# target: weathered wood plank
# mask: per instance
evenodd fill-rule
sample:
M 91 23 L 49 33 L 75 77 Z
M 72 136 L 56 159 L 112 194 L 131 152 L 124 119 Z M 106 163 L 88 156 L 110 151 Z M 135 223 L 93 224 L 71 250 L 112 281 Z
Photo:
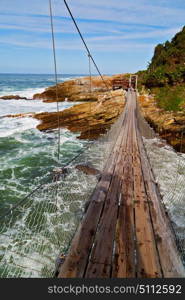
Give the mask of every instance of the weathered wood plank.
M 124 278 L 135 277 L 135 236 L 134 219 L 133 196 L 133 181 L 132 158 L 132 123 L 129 117 L 127 128 L 125 125 L 125 129 L 127 137 L 127 142 L 123 154 L 123 165 L 122 186 L 122 190 L 120 202 L 119 212 L 116 229 L 115 246 L 115 253 L 114 257 L 112 277 Z M 128 102 L 129 109 L 127 113 L 129 114 L 130 106 Z M 127 101 L 131 101 L 130 96 Z
M 101 179 L 96 188 L 90 200 L 90 203 L 87 211 L 76 233 L 74 238 L 68 255 L 64 263 L 61 267 L 58 278 L 59 277 L 63 278 L 68 277 L 83 277 L 85 272 L 89 257 L 91 249 L 93 245 L 94 238 L 102 211 L 104 203 L 110 184 L 115 164 L 116 159 L 119 154 L 119 149 L 121 145 L 122 139 L 122 135 L 120 134 L 117 140 L 114 148 L 107 163 Z
M 179 253 L 177 248 L 173 230 L 168 216 L 165 211 L 164 205 L 163 205 L 159 190 L 157 185 L 156 185 L 154 176 L 148 159 L 146 159 L 147 156 L 139 130 L 137 127 L 138 143 L 141 160 L 143 174 L 145 183 L 146 191 L 149 201 L 149 208 L 155 233 L 156 243 L 157 241 L 157 247 L 160 259 L 160 262 L 163 274 L 163 277 L 167 278 L 172 277 L 184 277 L 185 273 Z
M 133 111 L 132 114 L 132 118 L 134 123 L 133 138 L 133 162 L 134 184 L 134 189 L 135 211 L 136 240 L 137 266 L 137 277 L 144 277 L 149 278 L 162 277 L 160 262 L 158 254 L 156 247 L 156 242 L 151 220 L 148 204 L 148 199 L 146 194 L 144 180 L 141 166 L 140 155 L 138 147 L 138 143 L 136 133 L 136 120 L 135 116 L 136 106 L 136 100 L 133 98 L 134 102 L 132 107 Z
M 96 277 L 110 277 L 110 273 L 112 262 L 113 249 L 115 236 L 116 225 L 118 210 L 118 206 L 121 190 L 121 185 L 122 167 L 123 163 L 122 159 L 123 159 L 122 153 L 124 148 L 126 144 L 126 140 L 127 136 L 125 131 L 121 132 L 122 140 L 121 145 L 119 149 L 119 153 L 115 162 L 115 167 L 111 181 L 111 183 L 108 191 L 103 210 L 99 223 L 98 229 L 97 231 L 95 240 L 90 259 L 85 276 L 89 278 Z M 125 124 L 128 126 L 128 122 L 126 120 Z
M 114 239 L 115 235 L 115 229 L 117 216 L 119 196 L 120 186 L 120 180 L 118 176 L 114 175 L 113 179 L 112 179 L 109 191 L 106 198 L 105 204 L 101 218 L 99 224 L 98 231 L 97 231 L 93 249 L 92 251 L 90 260 L 85 277 L 93 277 L 94 273 L 94 264 L 96 264 L 96 270 L 97 268 L 101 269 L 104 268 L 103 265 L 111 265 L 112 261 L 112 256 Z M 110 273 L 104 273 L 102 277 L 110 277 Z M 101 273 L 98 274 L 101 276 Z
M 170 222 L 165 213 L 164 207 L 162 206 L 159 191 L 154 181 L 153 173 L 146 154 L 140 133 L 138 129 L 136 110 L 136 97 L 135 93 L 128 93 L 128 99 L 125 111 L 125 116 L 121 131 L 98 184 L 90 200 L 90 204 L 74 238 L 68 255 L 60 270 L 59 277 L 81 277 L 96 278 L 119 277 L 123 278 L 134 277 L 184 277 L 184 270 L 179 256 Z

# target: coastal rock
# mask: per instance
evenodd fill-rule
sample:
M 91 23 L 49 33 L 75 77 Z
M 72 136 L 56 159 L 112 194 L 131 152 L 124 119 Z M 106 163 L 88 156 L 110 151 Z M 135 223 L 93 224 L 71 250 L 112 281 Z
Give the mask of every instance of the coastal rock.
M 143 95 L 138 97 L 138 98 L 143 115 L 147 121 L 161 137 L 163 139 L 164 139 L 178 151 L 183 152 L 185 152 L 185 111 L 176 112 L 172 112 L 166 111 L 157 107 L 157 102 L 156 104 L 155 98 L 147 95 Z
M 53 181 L 55 181 L 55 182 L 65 178 L 66 177 L 68 173 L 68 169 L 66 168 L 54 168 L 53 173 Z
M 18 95 L 9 95 L 5 96 L 1 96 L 0 99 L 5 100 L 13 100 L 11 99 L 18 100 L 27 100 L 27 98 L 26 97 L 22 97 Z
M 152 145 L 159 148 L 162 148 L 166 146 L 166 142 L 162 140 L 162 142 L 158 143 L 160 142 L 153 142 Z
M 16 114 L 11 114 L 3 116 L 3 117 L 16 118 L 32 117 L 34 117 L 34 114 L 36 113 L 30 113 L 32 112 L 28 113 L 24 113 Z
M 92 76 L 90 85 L 90 78 L 88 77 L 79 78 L 61 83 L 57 84 L 58 101 L 71 101 L 79 102 L 82 101 L 86 102 L 89 101 L 97 101 L 100 93 L 107 91 L 107 89 L 111 89 L 112 87 L 112 80 L 120 76 L 124 76 L 123 74 L 121 75 L 107 76 L 103 76 L 104 80 L 103 82 L 100 76 Z M 43 92 L 39 94 L 35 94 L 32 99 L 39 99 L 44 101 L 45 102 L 56 102 L 56 86 L 53 86 L 48 88 Z
M 100 170 L 97 169 L 87 164 L 82 164 L 84 165 L 80 164 L 82 165 L 76 165 L 75 168 L 81 171 L 87 175 L 99 175 L 101 174 Z
M 61 101 L 68 99 L 68 101 L 85 101 L 86 103 L 79 104 L 59 112 L 30 113 L 22 114 L 10 115 L 7 117 L 20 117 L 29 116 L 37 119 L 41 122 L 36 128 L 42 131 L 50 131 L 59 127 L 66 128 L 72 132 L 79 133 L 78 139 L 88 139 L 93 140 L 105 133 L 116 120 L 124 109 L 125 99 L 125 91 L 121 89 L 113 91 L 111 90 L 107 91 L 107 87 L 112 87 L 112 80 L 120 76 L 119 74 L 114 76 L 104 76 L 105 84 L 99 76 L 92 78 L 91 92 L 90 93 L 89 78 L 87 77 L 81 78 L 65 82 L 58 85 L 59 99 Z M 54 86 L 47 89 L 41 94 L 34 95 L 34 99 L 45 99 L 44 102 L 52 102 L 56 101 L 55 94 L 56 87 Z
M 100 135 L 105 133 L 116 120 L 123 110 L 124 106 L 124 90 L 118 90 L 107 93 L 102 93 L 100 98 L 98 102 L 89 102 L 81 104 L 75 105 L 72 107 L 59 112 L 43 113 L 35 114 L 34 117 L 42 122 L 36 127 L 41 131 L 48 130 L 58 128 L 58 123 L 60 127 L 66 128 L 73 132 L 78 132 L 81 139 L 97 139 Z M 101 100 L 103 96 L 104 101 Z

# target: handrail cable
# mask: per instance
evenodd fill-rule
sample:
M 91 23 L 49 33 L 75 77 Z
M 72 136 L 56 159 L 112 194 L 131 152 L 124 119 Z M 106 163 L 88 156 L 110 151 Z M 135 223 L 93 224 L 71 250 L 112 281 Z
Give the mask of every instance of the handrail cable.
M 17 203 L 10 208 L 8 210 L 6 213 L 0 216 L 0 220 L 7 216 L 8 215 L 12 213 L 12 211 L 18 207 L 33 194 L 38 190 L 44 186 L 46 185 L 46 183 L 42 183 L 40 184 L 23 198 Z M 95 141 L 91 141 L 93 142 L 88 143 L 88 145 L 82 149 L 79 153 L 70 160 L 63 166 L 62 165 L 62 169 L 65 169 L 67 167 L 76 159 L 87 150 L 88 150 L 91 145 L 95 143 Z M 49 172 L 48 177 L 52 175 L 53 172 Z
M 91 65 L 91 57 L 88 53 L 89 63 L 89 82 L 90 88 L 89 89 L 91 94 L 92 92 L 92 78 Z
M 56 92 L 57 108 L 57 112 L 59 112 L 58 89 L 58 81 L 57 64 L 56 59 L 55 40 L 54 33 L 53 16 L 52 5 L 51 1 L 53 0 L 48 0 L 49 2 L 50 20 L 51 26 L 52 40 L 53 48 L 54 68 L 55 72 Z M 90 61 L 92 60 L 100 76 L 107 88 L 108 88 L 104 79 L 98 68 L 82 35 L 78 26 L 66 1 L 64 0 L 64 1 L 69 12 L 80 35 L 81 38 L 87 50 L 89 59 L 89 65 L 90 79 L 92 79 L 91 69 L 90 65 Z M 43 186 L 45 185 L 45 183 L 41 183 L 43 184 L 40 184 L 16 204 L 5 213 L 4 215 L 0 216 L 0 220 L 8 215 L 21 204 L 34 193 Z M 69 165 L 77 158 L 89 148 L 95 141 L 94 141 L 90 143 L 75 156 L 63 166 L 61 168 L 65 168 Z M 60 118 L 58 113 L 58 130 L 59 128 L 58 135 L 58 160 L 60 156 Z M 48 175 L 48 176 L 52 174 L 52 172 L 51 171 Z
M 57 155 L 58 157 L 58 161 L 60 158 L 60 122 L 59 109 L 59 105 L 58 88 L 58 77 L 57 68 L 56 53 L 55 40 L 54 31 L 53 16 L 52 5 L 51 1 L 53 0 L 49 0 L 49 4 L 50 18 L 51 31 L 52 37 L 52 42 L 53 54 L 54 64 L 55 82 L 55 89 L 57 105 L 57 112 L 58 118 L 57 116 L 58 122 L 58 151 Z
M 100 71 L 90 51 L 88 47 L 80 30 L 70 8 L 69 7 L 66 0 L 64 0 L 64 3 L 72 19 L 77 30 L 84 45 L 87 51 L 88 55 L 91 59 L 95 67 L 103 82 L 107 89 L 108 91 L 109 89 L 109 88 L 103 77 L 103 76 Z

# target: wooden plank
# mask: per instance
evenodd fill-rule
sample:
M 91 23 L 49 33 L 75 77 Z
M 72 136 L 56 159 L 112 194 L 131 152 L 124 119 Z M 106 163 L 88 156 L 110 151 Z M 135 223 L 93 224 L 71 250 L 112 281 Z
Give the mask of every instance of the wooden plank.
M 108 194 L 106 198 L 105 205 L 99 225 L 94 244 L 92 251 L 91 257 L 86 272 L 85 277 L 90 278 L 96 277 L 101 278 L 110 278 L 110 270 L 112 262 L 113 243 L 114 243 L 115 230 L 117 215 L 119 196 L 119 178 L 114 175 L 111 184 Z
M 103 278 L 112 277 L 146 277 L 150 278 L 159 277 L 180 277 L 184 274 L 182 264 L 178 254 L 170 222 L 166 216 L 165 211 L 160 202 L 159 192 L 154 181 L 151 167 L 148 161 L 136 120 L 136 102 L 135 93 L 128 93 L 128 99 L 125 111 L 125 116 L 121 131 L 118 137 L 117 141 L 104 170 L 102 177 L 95 190 L 91 198 L 90 204 L 74 238 L 68 255 L 60 270 L 59 277 L 86 277 L 90 278 L 95 277 Z M 165 250 L 168 246 L 168 252 Z
M 114 242 L 115 237 L 116 223 L 118 211 L 118 206 L 119 198 L 121 190 L 121 171 L 123 169 L 119 167 L 123 164 L 122 158 L 123 160 L 122 152 L 126 143 L 125 131 L 122 131 L 122 141 L 121 145 L 119 149 L 119 154 L 115 163 L 115 167 L 112 178 L 109 190 L 108 191 L 104 207 L 99 224 L 95 240 L 90 259 L 85 276 L 85 277 L 90 278 L 96 277 L 102 278 L 106 278 L 110 277 L 110 274 L 112 262 L 112 258 Z M 126 120 L 125 125 L 126 123 L 126 127 L 128 123 Z
M 164 278 L 175 277 L 185 277 L 185 272 L 176 244 L 174 233 L 172 228 L 171 223 L 165 211 L 164 204 L 163 206 L 162 201 L 158 187 L 155 182 L 155 179 L 148 159 L 146 159 L 147 156 L 140 133 L 137 128 L 138 142 L 142 166 L 142 170 L 143 172 L 146 190 L 147 195 L 149 200 L 149 207 L 156 239 L 157 243 L 157 247 L 160 259 L 160 262 Z
M 134 221 L 133 198 L 133 181 L 132 158 L 132 136 L 131 132 L 132 130 L 131 125 L 132 125 L 130 117 L 128 121 L 128 126 L 129 127 L 125 128 L 127 136 L 127 141 L 124 153 L 123 154 L 123 167 L 122 186 L 122 190 L 120 202 L 119 213 L 117 222 L 117 226 L 115 244 L 115 253 L 114 257 L 112 277 L 125 278 L 135 277 L 135 242 L 134 240 L 135 236 Z M 130 108 L 130 96 L 127 103 Z
M 106 199 L 104 207 L 100 221 L 93 248 L 90 260 L 85 277 L 110 277 L 110 272 L 106 273 L 102 272 L 107 265 L 111 266 L 112 262 L 113 244 L 114 246 L 115 229 L 117 217 L 118 210 L 118 206 L 120 191 L 120 181 L 119 174 L 114 173 L 108 193 Z M 95 271 L 96 268 L 96 273 Z
M 133 138 L 133 163 L 134 185 L 135 214 L 136 240 L 137 266 L 137 277 L 154 278 L 158 277 L 162 277 L 160 262 L 156 246 L 156 242 L 151 221 L 149 209 L 148 204 L 148 199 L 146 195 L 144 181 L 141 166 L 140 155 L 138 147 L 138 143 L 136 133 L 136 120 L 135 115 L 136 101 L 134 96 L 133 98 L 134 103 L 133 108 L 132 119 L 134 123 Z
M 100 215 L 103 204 L 104 198 L 104 192 L 98 194 L 99 202 L 92 201 L 86 215 L 79 227 L 77 232 L 72 242 L 69 255 L 66 257 L 65 261 L 60 270 L 59 277 L 64 278 L 83 277 L 84 272 L 87 262 L 89 254 L 93 241 L 94 236 Z
M 68 255 L 66 258 L 64 263 L 61 267 L 58 277 L 62 278 L 83 277 L 85 272 L 89 257 L 91 249 L 93 245 L 94 238 L 102 211 L 107 192 L 109 188 L 113 171 L 115 167 L 115 161 L 119 153 L 119 149 L 121 145 L 122 135 L 120 134 L 116 142 L 115 146 L 107 163 L 101 179 L 96 188 L 91 198 L 89 207 L 76 233 L 74 238 Z
M 97 227 L 103 206 L 106 195 L 108 187 L 109 189 L 111 173 L 105 173 L 102 177 L 100 184 L 98 184 L 97 188 L 92 197 L 87 211 L 85 216 L 82 221 L 72 243 L 69 254 L 66 259 L 60 270 L 59 277 L 83 277 L 88 259 L 91 248 L 93 243 L 94 237 Z M 111 163 L 110 170 L 113 165 Z

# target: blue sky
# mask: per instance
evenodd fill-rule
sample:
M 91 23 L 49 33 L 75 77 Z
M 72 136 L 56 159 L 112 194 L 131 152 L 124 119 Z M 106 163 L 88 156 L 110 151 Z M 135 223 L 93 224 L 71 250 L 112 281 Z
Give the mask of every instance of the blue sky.
M 148 0 L 68 0 L 68 3 L 71 8 L 79 26 L 99 67 L 104 74 L 108 74 L 124 72 L 133 72 L 146 67 L 152 56 L 155 45 L 170 39 L 185 25 L 185 0 Z M 0 0 L 0 73 L 6 72 L 23 73 L 53 73 L 53 68 L 52 46 L 51 39 L 48 0 Z M 58 73 L 65 73 L 86 74 L 88 70 L 88 62 L 85 50 L 78 36 L 62 0 L 52 0 L 53 4 L 55 35 L 56 40 Z

